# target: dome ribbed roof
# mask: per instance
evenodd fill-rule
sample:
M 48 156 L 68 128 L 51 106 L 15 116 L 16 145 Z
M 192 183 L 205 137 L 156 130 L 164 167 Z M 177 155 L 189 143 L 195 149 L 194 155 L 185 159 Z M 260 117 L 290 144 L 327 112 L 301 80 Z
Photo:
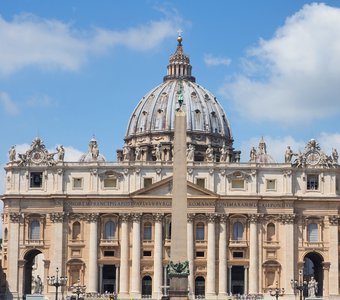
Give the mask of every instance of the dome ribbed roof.
M 169 64 L 167 67 L 167 74 L 164 78 L 163 82 L 147 93 L 140 101 L 131 115 L 127 128 L 125 139 L 125 146 L 133 149 L 139 146 L 147 146 L 150 148 L 159 143 L 171 145 L 173 140 L 175 117 L 175 111 L 179 106 L 178 101 L 178 97 L 180 90 L 183 97 L 183 109 L 187 115 L 187 142 L 196 145 L 198 159 L 203 159 L 205 149 L 210 143 L 217 153 L 224 144 L 233 156 L 233 140 L 230 126 L 226 114 L 214 95 L 206 89 L 195 82 L 195 78 L 191 73 L 192 68 L 189 57 L 183 52 L 182 39 L 179 35 L 176 52 L 170 56 Z M 171 146 L 168 147 L 170 152 Z

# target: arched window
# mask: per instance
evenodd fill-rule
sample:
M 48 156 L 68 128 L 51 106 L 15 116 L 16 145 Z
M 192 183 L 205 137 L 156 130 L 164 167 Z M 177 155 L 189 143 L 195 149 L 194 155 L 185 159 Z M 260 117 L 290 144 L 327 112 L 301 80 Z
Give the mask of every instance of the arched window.
M 171 239 L 171 221 L 172 220 L 168 219 L 166 221 L 166 226 L 165 230 L 166 232 L 165 231 L 166 237 L 166 239 Z
M 239 240 L 237 241 L 243 240 L 243 234 L 244 228 L 242 223 L 241 222 L 237 222 L 233 224 L 233 239 L 235 240 Z
M 80 231 L 81 227 L 79 222 L 77 221 L 73 223 L 72 228 L 72 239 L 75 240 L 79 240 L 80 238 Z
M 152 238 L 152 224 L 150 222 L 146 222 L 145 224 L 144 222 L 143 238 L 145 240 L 151 240 Z
M 197 278 L 196 276 L 195 283 L 195 296 L 203 296 L 204 298 L 205 294 L 205 281 L 204 277 L 200 276 L 198 276 Z
M 116 224 L 114 222 L 110 221 L 109 221 L 105 223 L 104 234 L 104 239 L 110 240 L 114 240 L 115 238 L 116 228 Z
M 196 240 L 203 241 L 204 241 L 204 223 L 200 223 L 202 222 L 198 223 L 197 222 L 196 229 Z
M 269 223 L 267 226 L 267 241 L 274 241 L 275 239 L 275 225 L 273 223 Z
M 307 228 L 308 234 L 308 241 L 311 242 L 318 242 L 318 225 L 315 223 L 310 223 L 308 226 L 308 230 Z
M 142 279 L 142 298 L 150 298 L 152 294 L 152 278 L 149 276 L 144 276 Z
M 40 240 L 40 222 L 38 220 L 34 220 L 30 222 L 29 239 L 31 240 Z
M 8 230 L 9 229 L 5 228 L 4 233 L 4 240 L 7 240 L 8 238 Z

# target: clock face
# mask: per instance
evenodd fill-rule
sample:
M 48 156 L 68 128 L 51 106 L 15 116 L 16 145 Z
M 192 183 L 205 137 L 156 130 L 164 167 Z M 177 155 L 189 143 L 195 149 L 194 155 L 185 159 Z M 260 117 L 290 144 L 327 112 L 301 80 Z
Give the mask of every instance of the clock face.
M 31 158 L 32 162 L 36 163 L 37 164 L 41 163 L 43 161 L 44 157 L 44 153 L 40 151 L 35 151 L 31 154 Z
M 317 165 L 319 163 L 320 159 L 320 154 L 317 152 L 313 152 L 315 151 L 307 153 L 306 158 L 307 165 L 308 164 L 313 165 Z

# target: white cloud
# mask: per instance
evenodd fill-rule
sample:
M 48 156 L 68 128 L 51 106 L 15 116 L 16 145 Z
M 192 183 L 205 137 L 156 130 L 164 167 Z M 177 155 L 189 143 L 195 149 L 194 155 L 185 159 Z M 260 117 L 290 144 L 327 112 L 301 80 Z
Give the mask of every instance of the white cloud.
M 49 69 L 60 69 L 70 71 L 77 71 L 87 60 L 89 55 L 102 52 L 116 46 L 123 46 L 137 50 L 148 50 L 161 44 L 164 39 L 175 34 L 174 28 L 178 28 L 175 22 L 181 22 L 177 19 L 167 19 L 151 22 L 149 24 L 135 27 L 124 31 L 116 31 L 100 28 L 96 28 L 86 31 L 81 31 L 76 29 L 71 25 L 58 20 L 41 19 L 33 15 L 25 14 L 18 15 L 11 21 L 7 21 L 0 16 L 0 75 L 8 75 L 21 69 L 28 66 L 38 66 Z
M 242 115 L 260 121 L 271 121 L 289 125 L 322 119 L 340 114 L 340 103 L 339 99 L 340 89 L 339 81 L 340 75 L 340 9 L 331 7 L 324 4 L 310 4 L 303 7 L 299 12 L 287 19 L 284 25 L 276 31 L 275 35 L 270 40 L 261 40 L 257 46 L 248 51 L 248 56 L 243 59 L 243 72 L 235 77 L 234 81 L 228 82 L 220 89 L 223 94 L 232 99 Z
M 50 96 L 43 94 L 38 94 L 31 97 L 27 100 L 26 104 L 31 107 L 55 107 L 58 105 L 57 101 L 53 100 Z
M 19 112 L 19 110 L 14 102 L 7 93 L 4 92 L 0 92 L 0 103 L 5 111 L 7 113 L 11 115 L 17 115 Z
M 65 161 L 72 162 L 78 161 L 83 153 L 83 152 L 77 149 L 72 147 L 73 146 L 66 146 L 65 148 L 64 146 L 65 152 Z
M 206 65 L 211 66 L 228 65 L 231 63 L 231 59 L 224 57 L 218 57 L 214 56 L 211 54 L 206 54 L 204 57 L 204 61 Z

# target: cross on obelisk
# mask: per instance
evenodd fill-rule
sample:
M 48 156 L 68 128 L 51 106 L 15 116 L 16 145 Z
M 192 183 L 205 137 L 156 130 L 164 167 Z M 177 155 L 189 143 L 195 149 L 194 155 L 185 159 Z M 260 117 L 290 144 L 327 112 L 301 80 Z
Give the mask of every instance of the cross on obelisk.
M 171 247 L 171 260 L 169 266 L 170 287 L 169 292 L 169 296 L 171 300 L 184 299 L 188 299 L 188 285 L 189 265 L 187 257 L 187 180 L 186 176 L 187 172 L 187 162 L 186 151 L 187 147 L 186 142 L 186 114 L 183 108 L 183 88 L 182 81 L 178 80 L 178 102 L 179 106 L 175 114 L 174 150 L 173 161 L 173 185 L 172 198 Z

